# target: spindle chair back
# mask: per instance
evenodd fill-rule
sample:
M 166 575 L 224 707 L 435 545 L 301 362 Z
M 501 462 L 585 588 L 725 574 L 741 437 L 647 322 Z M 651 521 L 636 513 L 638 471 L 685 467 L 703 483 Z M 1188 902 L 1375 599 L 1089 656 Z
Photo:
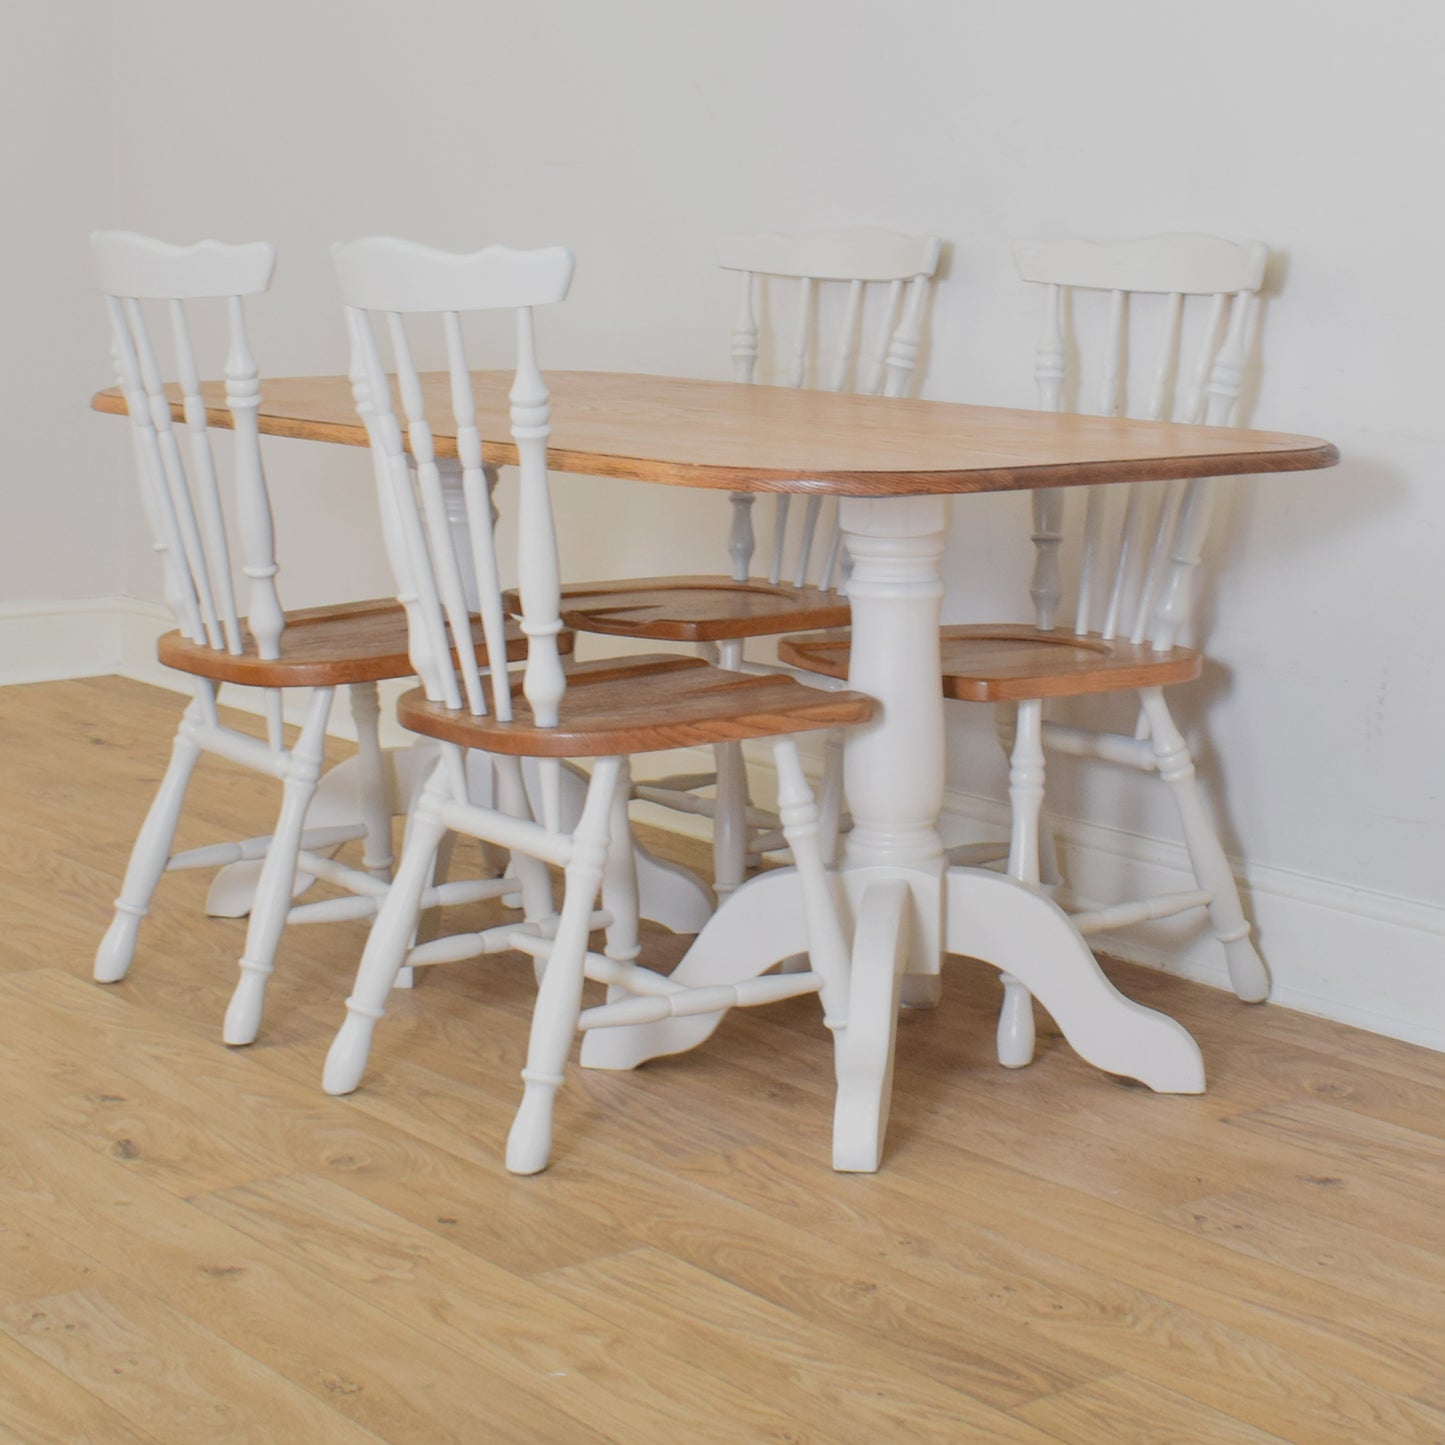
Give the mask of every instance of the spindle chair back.
M 101 232 L 92 237 L 92 251 L 111 324 L 113 365 L 131 417 L 141 493 L 163 569 L 164 595 L 182 633 L 190 641 L 239 656 L 244 648 L 234 577 L 239 571 L 245 578 L 246 621 L 262 659 L 278 658 L 285 620 L 278 593 L 272 512 L 262 467 L 256 413 L 260 398 L 259 374 L 246 333 L 243 298 L 268 291 L 275 266 L 275 247 L 266 241 L 233 246 L 209 240 L 184 249 L 135 233 Z M 189 309 L 207 303 L 224 307 L 227 341 L 224 363 L 225 403 L 231 415 L 236 538 L 228 532 Z M 161 357 L 146 311 L 147 302 L 162 311 L 184 406 L 184 444 L 174 428 Z M 267 712 L 279 729 L 279 695 L 274 691 Z
M 1216 425 L 1229 424 L 1237 405 L 1267 253 L 1261 242 L 1234 243 L 1209 236 L 1180 234 L 1109 244 L 1074 240 L 1018 243 L 1014 253 L 1021 277 L 1045 287 L 1044 326 L 1036 351 L 1035 376 L 1041 409 L 1061 412 L 1071 392 L 1076 409 L 1097 409 L 1097 414 Z M 1120 499 L 1119 488 L 1100 485 L 1086 489 L 1071 614 L 1062 618 L 1065 490 L 1044 488 L 1033 493 L 1035 564 L 1030 588 L 1038 627 L 1047 631 L 1064 624 L 1081 636 L 1122 637 L 1167 652 L 1189 616 L 1193 577 L 1208 530 L 1212 483 L 1208 478 L 1132 485 Z M 1081 365 L 1080 314 L 1090 300 L 1101 301 L 1106 315 L 1098 350 L 1096 407 L 1078 392 Z M 1141 297 L 1159 298 L 1147 344 L 1135 344 L 1141 328 L 1131 314 Z M 1138 369 L 1130 366 L 1137 356 L 1146 372 L 1140 385 Z
M 527 647 L 523 689 L 537 727 L 555 726 L 566 685 L 558 639 L 563 632 L 556 537 L 548 483 L 549 396 L 536 359 L 533 308 L 562 301 L 570 285 L 574 259 L 564 247 L 524 252 L 497 245 L 470 256 L 456 256 L 395 238 L 367 238 L 336 247 L 335 258 L 356 355 L 353 382 L 357 404 L 372 439 L 383 519 L 411 629 L 412 657 L 428 700 L 505 722 L 513 719 L 512 677 L 502 668 L 489 675 L 462 640 L 472 635 L 472 610 L 478 612 L 490 655 L 505 656 L 506 623 L 490 484 L 492 469 L 484 466 L 462 322 L 466 312 L 507 310 L 514 314 L 516 367 L 511 394 L 511 432 L 518 451 L 517 586 Z M 455 425 L 466 526 L 453 527 L 427 412 L 429 403 L 446 407 Z M 429 394 L 415 361 L 406 316 L 440 326 L 447 362 L 444 397 Z M 557 829 L 555 760 L 548 760 L 549 825 Z M 385 354 L 391 358 L 401 415 L 395 410 Z
M 740 273 L 740 307 L 730 343 L 735 378 L 740 381 L 894 396 L 904 395 L 915 370 L 931 281 L 939 263 L 941 244 L 937 238 L 907 236 L 871 227 L 809 236 L 790 236 L 768 233 L 721 237 L 716 248 L 720 267 Z M 767 554 L 767 581 L 832 590 L 844 581 L 836 498 L 825 509 L 823 497 L 807 498 L 795 535 L 789 529 L 790 497 L 782 492 L 773 499 L 772 534 Z M 732 519 L 728 547 L 733 581 L 749 579 L 756 545 L 753 517 L 754 493 L 732 494 Z M 791 309 L 791 338 L 783 345 L 784 313 Z M 765 331 L 759 318 L 777 316 L 779 321 Z
M 589 661 L 568 675 L 563 672 L 557 542 L 548 488 L 549 395 L 537 362 L 533 309 L 564 299 L 574 260 L 563 247 L 523 252 L 497 246 L 458 256 L 394 238 L 368 238 L 336 247 L 335 261 L 356 353 L 353 394 L 371 444 L 382 506 L 422 687 L 398 703 L 402 724 L 440 741 L 439 761 L 417 800 L 395 881 L 375 921 L 341 1028 L 328 1054 L 324 1084 L 329 1093 L 350 1093 L 363 1074 L 374 1029 L 398 969 L 516 950 L 533 956 L 539 980 L 521 1102 L 507 1141 L 507 1167 L 518 1173 L 536 1173 L 550 1158 L 553 1100 L 575 1032 L 820 992 L 833 1015 L 846 1007 L 846 951 L 819 840 L 817 809 L 805 782 L 793 733 L 867 720 L 872 703 L 854 693 L 823 693 L 786 678 L 761 679 L 712 668 L 701 658 L 674 656 Z M 804 878 L 814 969 L 711 989 L 693 989 L 639 966 L 637 879 L 627 814 L 631 752 L 765 736 L 772 738 L 783 784 L 786 834 Z M 479 611 L 488 642 L 501 642 L 505 617 L 498 544 L 463 332 L 464 312 L 512 312 L 517 353 L 509 420 L 519 466 L 516 521 L 517 598 L 528 651 L 518 695 L 506 669 L 486 676 L 469 656 L 470 604 Z M 510 850 L 524 919 L 488 929 L 413 943 L 419 907 L 443 837 L 453 830 Z M 430 420 L 444 412 L 456 439 L 465 508 L 464 542 L 448 513 Z M 579 817 L 564 820 L 558 794 L 562 757 L 594 757 Z M 408 326 L 440 326 L 448 367 L 442 377 L 420 375 Z M 480 802 L 468 781 L 467 751 L 489 753 L 493 767 L 491 801 Z M 581 1011 L 584 977 L 608 984 L 607 1003 Z M 561 909 L 554 902 L 548 864 L 565 869 Z M 606 928 L 605 953 L 589 951 L 589 933 Z

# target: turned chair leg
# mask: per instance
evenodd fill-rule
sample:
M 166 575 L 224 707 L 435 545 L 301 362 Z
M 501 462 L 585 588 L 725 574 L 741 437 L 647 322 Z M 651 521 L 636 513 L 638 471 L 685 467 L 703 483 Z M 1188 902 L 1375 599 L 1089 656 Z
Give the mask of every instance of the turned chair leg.
M 713 848 L 714 860 L 714 889 L 720 902 L 743 882 L 747 865 L 748 832 L 746 818 L 748 799 L 746 765 L 740 743 L 715 744 L 716 777 Z
M 632 844 L 628 809 L 631 793 L 630 759 L 624 758 L 619 761 L 617 790 L 612 804 L 608 850 L 602 881 L 602 906 L 612 919 L 606 929 L 604 953 L 609 959 L 626 964 L 635 963 L 641 954 L 640 931 L 640 901 L 635 849 Z M 609 1003 L 626 995 L 626 990 L 611 984 L 607 995 Z
M 202 706 L 197 700 L 187 707 L 175 735 L 169 764 L 133 846 L 112 920 L 97 950 L 93 973 L 95 980 L 108 983 L 124 979 L 133 959 L 140 923 L 148 911 L 153 892 L 168 863 L 176 829 L 187 788 L 201 750 L 194 737 Z
M 363 866 L 372 877 L 389 880 L 394 862 L 392 846 L 392 811 L 386 761 L 381 745 L 379 728 L 380 712 L 377 684 L 371 683 L 352 683 L 349 688 L 350 706 L 358 737 L 358 789 L 362 822 L 366 829 Z
M 1008 875 L 1036 888 L 1040 881 L 1040 823 L 1044 792 L 1045 762 L 1042 744 L 1042 701 L 1030 700 L 1018 703 L 1010 761 L 1009 788 L 1011 831 Z M 1010 1068 L 1024 1067 L 1033 1060 L 1035 1043 L 1032 994 L 1017 978 L 1005 972 L 1000 975 L 1005 990 L 997 1030 L 997 1048 L 1000 1064 Z
M 620 758 L 599 758 L 592 774 L 582 814 L 572 836 L 572 852 L 566 867 L 563 908 L 542 976 L 533 1015 L 526 1066 L 522 1072 L 524 1095 L 508 1135 L 505 1166 L 512 1173 L 528 1175 L 542 1171 L 549 1161 L 552 1141 L 554 1101 L 580 1015 L 591 916 L 608 857 L 610 820 L 616 806 Z M 631 848 L 629 835 L 612 841 L 614 847 Z
M 1243 912 L 1237 884 L 1215 830 L 1204 809 L 1190 752 L 1172 717 L 1161 689 L 1146 689 L 1140 695 L 1162 780 L 1168 784 L 1179 814 L 1186 845 L 1199 887 L 1212 895 L 1209 910 L 1213 932 L 1224 949 L 1231 982 L 1239 999 L 1249 1002 L 1261 1002 L 1268 998 L 1270 983 L 1268 971 L 1253 942 L 1250 925 Z
M 823 768 L 818 792 L 819 834 L 823 864 L 830 868 L 837 866 L 843 819 L 843 774 L 845 733 L 839 729 L 834 729 L 825 734 Z
M 233 1047 L 253 1043 L 261 1022 L 266 985 L 274 968 L 274 958 L 290 909 L 306 815 L 322 769 L 326 728 L 334 695 L 333 688 L 315 688 L 312 693 L 306 721 L 288 759 L 281 810 L 262 868 L 248 922 L 245 948 L 239 963 L 240 976 L 224 1017 L 223 1041 Z
M 438 850 L 448 830 L 441 816 L 441 805 L 449 790 L 446 767 L 440 760 L 413 809 L 397 873 L 370 930 L 351 995 L 346 1001 L 347 1015 L 327 1054 L 322 1085 L 328 1094 L 339 1095 L 354 1092 L 364 1072 L 376 1023 L 384 1016 L 385 1004 L 403 964 L 416 929 L 422 895 L 434 872 Z

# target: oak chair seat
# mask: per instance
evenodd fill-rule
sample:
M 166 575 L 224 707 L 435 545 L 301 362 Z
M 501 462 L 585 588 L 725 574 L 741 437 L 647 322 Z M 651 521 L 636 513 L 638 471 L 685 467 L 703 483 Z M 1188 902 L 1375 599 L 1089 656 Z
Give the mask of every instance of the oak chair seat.
M 178 630 L 162 635 L 157 644 L 158 659 L 167 667 L 215 681 L 269 688 L 324 687 L 408 677 L 416 671 L 408 651 L 407 620 L 403 606 L 390 599 L 374 599 L 286 612 L 279 659 L 261 659 L 249 628 L 242 631 L 242 654 L 234 655 L 185 638 Z M 525 658 L 526 639 L 515 622 L 507 628 L 506 649 L 509 662 Z M 486 651 L 479 621 L 473 626 L 479 661 L 486 666 Z M 562 651 L 569 651 L 573 639 L 569 633 L 558 639 Z
M 774 583 L 760 577 L 741 581 L 725 576 L 674 576 L 564 586 L 562 593 L 561 618 L 568 627 L 591 633 L 693 643 L 776 635 L 794 629 L 836 628 L 847 626 L 850 614 L 847 599 L 835 589 Z
M 720 669 L 697 657 L 664 654 L 645 658 L 609 659 L 578 665 L 569 671 L 557 726 L 537 727 L 522 691 L 520 674 L 513 685 L 513 720 L 504 722 L 427 700 L 421 687 L 407 693 L 398 701 L 398 719 L 407 729 L 465 747 L 511 756 L 546 757 L 597 757 L 639 753 L 846 726 L 869 720 L 874 700 L 859 693 L 815 689 L 788 677 L 741 674 Z
M 972 624 L 942 628 L 941 681 L 944 696 L 960 701 L 1007 702 L 1103 693 L 1147 687 L 1161 687 L 1196 679 L 1202 670 L 1202 653 L 1180 646 L 1157 652 L 1148 644 L 1091 633 L 1081 636 L 1065 630 L 1043 631 L 1027 624 Z M 786 637 L 779 644 L 779 658 L 786 663 L 828 676 L 847 678 L 851 647 L 846 633 Z

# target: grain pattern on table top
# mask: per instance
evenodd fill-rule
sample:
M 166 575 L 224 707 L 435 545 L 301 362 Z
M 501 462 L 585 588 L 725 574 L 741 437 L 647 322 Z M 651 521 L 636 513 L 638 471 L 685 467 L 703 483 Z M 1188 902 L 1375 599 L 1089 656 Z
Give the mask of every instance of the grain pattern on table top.
M 1317 469 L 1338 462 L 1338 450 L 1318 438 L 1263 432 L 695 380 L 597 372 L 549 372 L 553 411 L 550 465 L 560 471 L 729 490 L 815 492 L 868 496 L 997 491 L 1182 477 Z M 264 433 L 359 446 L 366 443 L 346 377 L 274 378 L 263 382 L 258 424 Z M 511 372 L 473 373 L 485 459 L 502 465 L 516 462 L 506 411 Z M 455 438 L 445 373 L 427 373 L 422 378 L 438 454 L 455 456 Z M 230 426 L 222 382 L 202 385 L 211 425 Z M 95 410 L 124 413 L 125 402 L 115 389 L 96 394 Z

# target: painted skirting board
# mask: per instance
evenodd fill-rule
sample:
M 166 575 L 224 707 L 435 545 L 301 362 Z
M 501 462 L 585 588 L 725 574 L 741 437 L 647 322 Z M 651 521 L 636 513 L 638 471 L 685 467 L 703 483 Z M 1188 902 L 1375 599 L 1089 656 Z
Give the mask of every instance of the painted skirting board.
M 1445 908 L 1276 868 L 1235 862 L 1246 910 L 1257 926 L 1261 951 L 1272 972 L 1273 1003 L 1445 1051 Z M 125 597 L 0 605 L 0 685 L 114 673 L 181 692 L 184 682 L 154 660 L 154 638 L 171 624 L 163 606 Z M 1090 898 L 1111 899 L 1190 888 L 1187 859 L 1182 844 L 1062 818 L 1057 821 L 1061 863 L 1073 892 Z M 1228 986 L 1222 957 L 1198 914 L 1094 938 L 1101 951 L 1222 988 Z M 1006 837 L 1006 810 L 997 800 L 951 790 L 946 797 L 942 827 L 949 844 Z M 640 776 L 708 767 L 704 749 L 650 756 Z M 770 805 L 776 786 L 767 749 L 749 746 L 750 766 L 760 803 Z M 706 821 L 648 807 L 647 820 L 693 836 L 706 836 Z M 340 703 L 333 712 L 333 733 L 353 738 L 347 707 Z M 405 745 L 410 736 L 383 718 L 383 735 L 387 745 Z M 224 701 L 246 707 L 245 690 L 228 688 Z M 397 693 L 409 684 L 384 685 Z

